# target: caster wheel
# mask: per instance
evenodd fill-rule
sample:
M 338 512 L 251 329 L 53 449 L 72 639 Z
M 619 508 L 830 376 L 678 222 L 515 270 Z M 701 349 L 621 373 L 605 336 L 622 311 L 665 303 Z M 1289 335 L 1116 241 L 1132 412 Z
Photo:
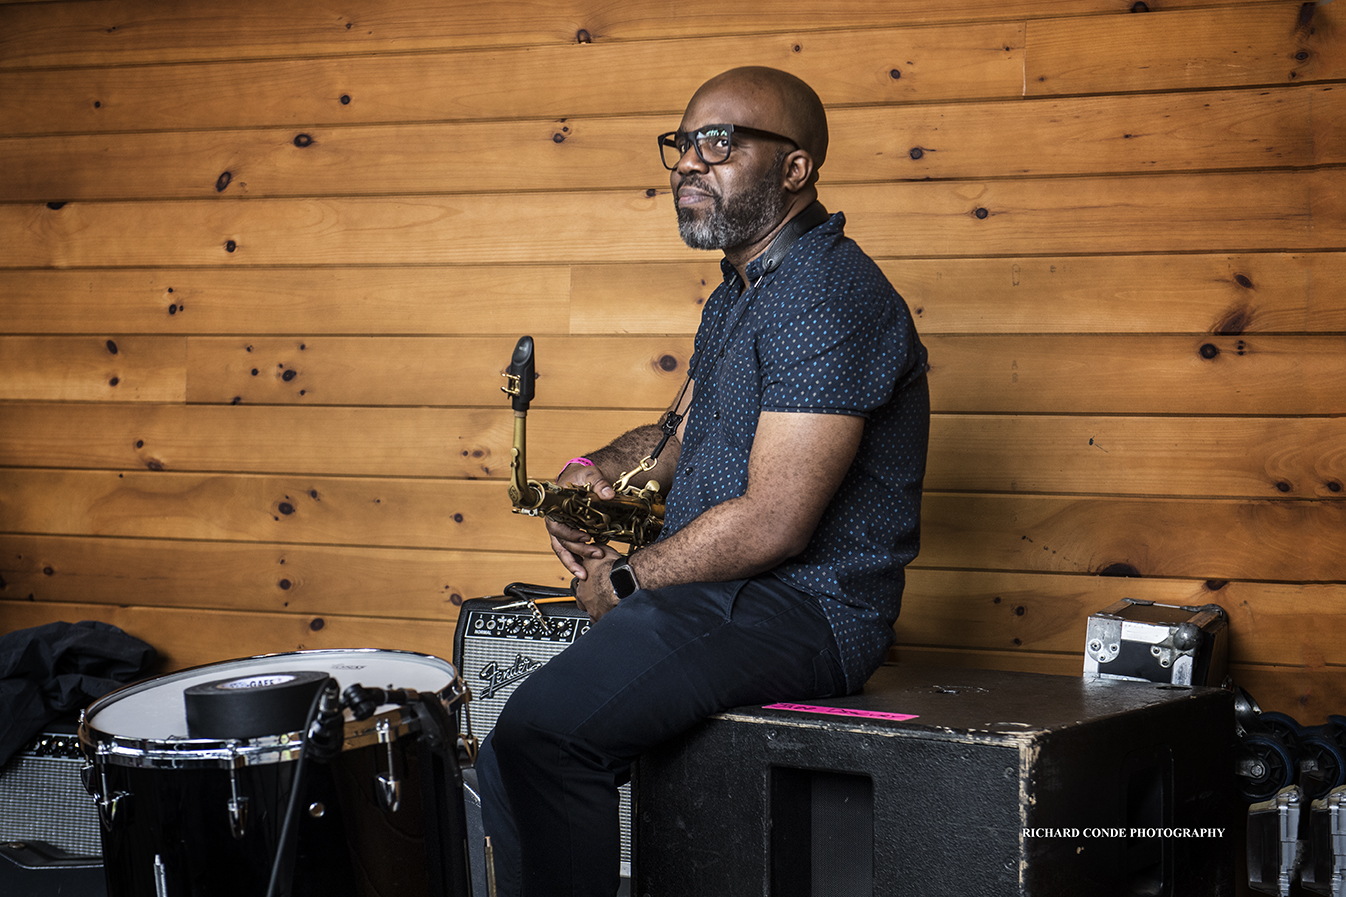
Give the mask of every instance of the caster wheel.
M 1238 786 L 1241 796 L 1250 804 L 1271 799 L 1283 788 L 1292 784 L 1296 773 L 1296 766 L 1291 751 L 1277 737 L 1255 733 L 1241 740 L 1238 770 Z

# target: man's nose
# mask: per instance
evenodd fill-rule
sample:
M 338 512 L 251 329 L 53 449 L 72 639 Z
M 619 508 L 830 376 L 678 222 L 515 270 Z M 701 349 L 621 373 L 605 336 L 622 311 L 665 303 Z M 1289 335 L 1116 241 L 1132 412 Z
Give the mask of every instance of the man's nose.
M 675 171 L 680 173 L 699 172 L 704 173 L 708 171 L 709 167 L 700 157 L 694 144 L 690 144 L 683 153 L 675 167 Z

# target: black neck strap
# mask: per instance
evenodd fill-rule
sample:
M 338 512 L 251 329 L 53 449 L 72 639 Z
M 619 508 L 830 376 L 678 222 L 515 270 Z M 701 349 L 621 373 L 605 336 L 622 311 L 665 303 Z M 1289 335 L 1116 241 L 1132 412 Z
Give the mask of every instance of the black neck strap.
M 762 266 L 761 277 L 771 273 L 780 266 L 797 240 L 810 230 L 826 221 L 830 216 L 823 205 L 815 200 L 799 214 L 787 221 L 776 237 L 761 256 Z

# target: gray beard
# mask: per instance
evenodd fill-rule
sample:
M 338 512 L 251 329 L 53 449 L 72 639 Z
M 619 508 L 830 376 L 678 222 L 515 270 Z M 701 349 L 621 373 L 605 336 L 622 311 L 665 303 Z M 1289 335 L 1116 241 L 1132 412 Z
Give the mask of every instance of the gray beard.
M 676 207 L 680 236 L 690 248 L 706 250 L 730 250 L 749 244 L 771 230 L 778 224 L 786 209 L 786 197 L 779 184 L 780 173 L 778 164 L 769 167 L 761 179 L 745 191 L 732 196 L 727 201 L 718 193 L 712 193 L 713 208 L 702 217 L 695 210 Z M 703 182 L 702 188 L 710 190 Z

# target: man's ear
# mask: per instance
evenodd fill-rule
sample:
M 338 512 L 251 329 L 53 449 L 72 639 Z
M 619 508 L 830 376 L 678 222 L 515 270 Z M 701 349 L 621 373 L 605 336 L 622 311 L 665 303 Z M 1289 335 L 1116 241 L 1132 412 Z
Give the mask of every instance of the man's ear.
M 815 168 L 812 156 L 807 150 L 799 149 L 790 153 L 786 158 L 783 164 L 783 186 L 789 193 L 796 193 L 812 185 L 815 180 Z

